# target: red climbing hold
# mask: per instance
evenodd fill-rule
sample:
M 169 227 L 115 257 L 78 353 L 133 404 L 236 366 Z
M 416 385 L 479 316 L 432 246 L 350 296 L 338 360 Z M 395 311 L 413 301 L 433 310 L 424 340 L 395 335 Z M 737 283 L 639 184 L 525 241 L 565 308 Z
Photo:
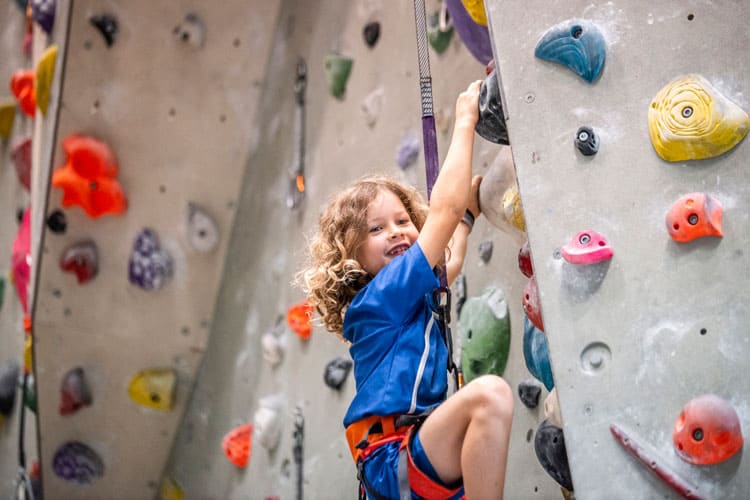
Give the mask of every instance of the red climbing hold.
M 96 246 L 93 241 L 83 241 L 72 246 L 66 249 L 61 257 L 60 264 L 61 269 L 65 271 L 75 273 L 79 284 L 83 284 L 89 281 L 95 277 L 98 271 L 98 255 Z
M 61 397 L 59 411 L 60 415 L 68 415 L 76 412 L 84 406 L 89 406 L 92 402 L 92 398 L 90 390 L 84 376 L 83 368 L 77 367 L 68 371 L 64 377 L 61 386 Z
M 23 309 L 24 313 L 28 313 L 28 286 L 30 278 L 31 268 L 31 262 L 30 243 L 31 233 L 30 222 L 31 212 L 30 207 L 25 211 L 13 244 L 11 262 L 11 270 L 13 281 Z
M 237 427 L 225 435 L 222 441 L 222 448 L 224 453 L 231 462 L 238 467 L 243 468 L 247 465 L 251 452 L 253 426 L 250 422 Z
M 543 318 L 542 320 L 541 306 L 539 301 L 537 284 L 534 276 L 531 276 L 524 289 L 524 293 L 522 301 L 523 307 L 526 314 L 534 326 L 543 331 L 544 331 Z
M 675 423 L 673 433 L 673 442 L 679 456 L 687 462 L 698 465 L 710 465 L 729 459 L 742 448 L 744 441 L 742 434 L 739 417 L 730 403 L 722 398 L 713 394 L 706 394 L 694 398 L 685 405 Z
M 11 157 L 14 163 L 19 182 L 25 187 L 27 191 L 30 191 L 31 171 L 31 138 L 27 137 L 14 145 L 11 153 Z
M 67 162 L 53 174 L 52 181 L 53 186 L 58 187 L 64 190 L 62 205 L 66 207 L 78 204 L 91 218 L 96 218 L 109 213 L 120 214 L 125 211 L 127 203 L 125 196 L 119 184 L 115 178 L 118 170 L 114 157 L 110 149 L 105 143 L 89 137 L 78 135 L 70 135 L 63 140 L 63 149 L 67 155 Z
M 527 277 L 532 277 L 534 273 L 531 258 L 530 247 L 528 239 L 521 248 L 518 255 L 518 260 L 519 268 L 523 274 Z
M 289 308 L 287 315 L 287 322 L 289 326 L 301 339 L 305 340 L 309 339 L 312 331 L 311 321 L 314 309 L 307 300 L 303 300 L 303 301 Z
M 36 109 L 36 100 L 34 86 L 35 70 L 17 70 L 11 75 L 10 86 L 12 92 L 18 101 L 20 107 L 24 114 L 34 117 Z

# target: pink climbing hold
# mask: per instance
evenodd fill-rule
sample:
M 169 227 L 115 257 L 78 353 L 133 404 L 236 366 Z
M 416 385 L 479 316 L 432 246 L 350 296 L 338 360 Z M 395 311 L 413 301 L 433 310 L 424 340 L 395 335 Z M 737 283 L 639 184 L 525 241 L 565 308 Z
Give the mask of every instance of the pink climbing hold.
M 604 236 L 595 231 L 589 230 L 584 230 L 575 235 L 568 244 L 564 245 L 561 249 L 562 257 L 567 261 L 573 264 L 589 265 L 605 261 L 611 259 L 613 255 L 613 250 Z

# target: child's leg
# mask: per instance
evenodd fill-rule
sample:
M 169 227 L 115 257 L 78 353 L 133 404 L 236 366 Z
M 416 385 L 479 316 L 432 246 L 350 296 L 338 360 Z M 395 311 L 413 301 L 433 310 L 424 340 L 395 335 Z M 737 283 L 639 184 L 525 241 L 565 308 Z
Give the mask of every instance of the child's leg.
M 452 395 L 427 418 L 419 430 L 419 437 L 426 454 L 438 475 L 447 485 L 463 477 L 466 498 L 473 500 L 502 499 L 513 410 L 513 391 L 502 378 L 492 375 L 485 375 L 474 380 Z

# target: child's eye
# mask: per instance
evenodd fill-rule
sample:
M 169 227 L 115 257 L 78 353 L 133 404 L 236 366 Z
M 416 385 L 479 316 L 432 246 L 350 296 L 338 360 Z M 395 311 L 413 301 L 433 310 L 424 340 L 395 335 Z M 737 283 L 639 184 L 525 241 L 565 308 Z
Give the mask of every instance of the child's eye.
M 404 219 L 399 219 L 398 224 L 400 225 L 404 225 L 409 223 L 410 221 L 410 219 L 406 218 Z
M 369 231 L 370 233 L 374 233 L 380 231 L 382 228 L 382 226 L 372 226 Z

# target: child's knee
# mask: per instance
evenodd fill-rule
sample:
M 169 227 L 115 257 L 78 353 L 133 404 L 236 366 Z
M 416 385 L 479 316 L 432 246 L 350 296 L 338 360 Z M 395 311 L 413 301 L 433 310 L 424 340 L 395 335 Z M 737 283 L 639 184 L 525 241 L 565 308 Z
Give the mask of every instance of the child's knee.
M 499 376 L 493 375 L 484 375 L 472 381 L 474 391 L 476 392 L 476 398 L 479 406 L 491 411 L 496 418 L 500 418 L 505 421 L 510 421 L 512 418 L 514 402 L 513 391 L 509 384 Z

